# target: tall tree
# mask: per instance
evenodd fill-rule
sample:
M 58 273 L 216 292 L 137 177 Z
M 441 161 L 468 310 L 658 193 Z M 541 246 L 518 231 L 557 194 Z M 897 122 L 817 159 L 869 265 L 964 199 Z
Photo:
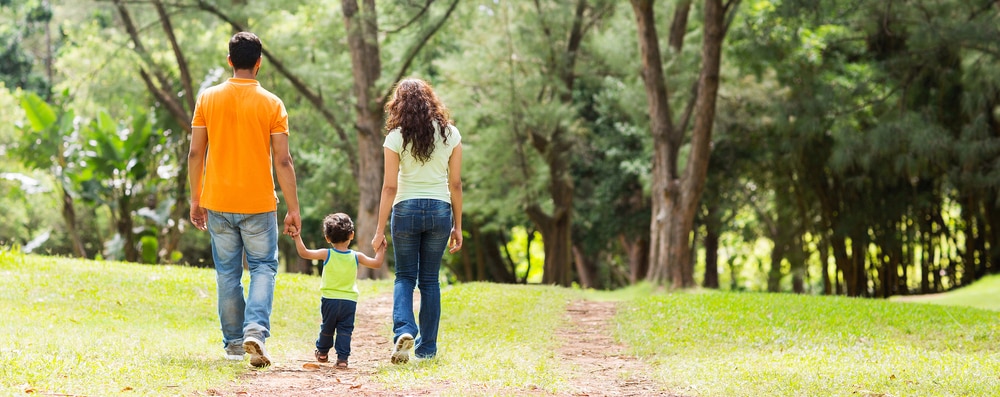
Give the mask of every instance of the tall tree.
M 652 0 L 630 0 L 637 19 L 640 52 L 643 62 L 642 75 L 645 83 L 654 149 L 652 164 L 652 215 L 650 231 L 650 266 L 647 278 L 656 283 L 663 284 L 670 282 L 674 288 L 694 287 L 692 252 L 690 237 L 705 182 L 711 148 L 711 140 L 719 81 L 723 41 L 727 28 L 727 14 L 734 12 L 740 1 L 705 0 L 702 12 L 704 16 L 700 75 L 693 89 L 694 94 L 677 124 L 669 100 L 670 96 L 663 72 L 663 65 Z M 692 1 L 686 0 L 676 4 L 668 41 L 675 53 L 680 53 Z M 690 148 L 685 168 L 679 169 L 680 158 L 678 154 L 692 116 L 694 121 L 691 133 Z

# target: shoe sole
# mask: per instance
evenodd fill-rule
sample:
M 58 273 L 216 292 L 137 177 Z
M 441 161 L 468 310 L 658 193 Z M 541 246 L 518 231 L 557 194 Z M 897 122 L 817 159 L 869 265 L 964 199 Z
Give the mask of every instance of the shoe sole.
M 241 361 L 244 359 L 244 355 L 236 355 L 226 354 L 225 357 L 226 360 L 233 361 Z
M 246 340 L 243 345 L 246 352 L 251 355 L 250 362 L 253 366 L 258 368 L 270 366 L 271 362 L 268 357 L 264 354 L 263 349 L 257 341 L 253 340 Z
M 392 355 L 391 360 L 392 364 L 401 364 L 409 362 L 409 350 L 413 348 L 414 342 L 412 336 L 404 335 L 399 338 L 396 343 L 395 350 Z

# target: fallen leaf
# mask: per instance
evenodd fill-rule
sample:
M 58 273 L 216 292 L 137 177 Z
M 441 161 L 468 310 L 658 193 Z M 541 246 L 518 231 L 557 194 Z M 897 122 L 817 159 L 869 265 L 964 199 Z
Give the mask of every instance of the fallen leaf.
M 305 363 L 307 364 L 303 364 L 303 368 L 309 370 L 316 370 L 320 369 L 320 365 L 319 365 L 315 363 Z
M 132 391 L 134 389 L 131 387 L 127 386 L 121 389 L 122 392 L 128 391 Z
M 360 384 L 355 384 L 350 386 L 350 389 L 357 389 L 362 387 L 362 385 Z

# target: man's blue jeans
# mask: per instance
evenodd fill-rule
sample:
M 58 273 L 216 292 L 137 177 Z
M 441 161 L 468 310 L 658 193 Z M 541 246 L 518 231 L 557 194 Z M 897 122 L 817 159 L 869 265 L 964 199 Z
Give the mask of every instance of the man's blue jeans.
M 400 202 L 393 207 L 390 228 L 394 248 L 395 270 L 393 317 L 394 342 L 404 332 L 416 337 L 414 355 L 420 358 L 430 358 L 435 356 L 437 351 L 436 343 L 441 309 L 439 277 L 441 261 L 448 242 L 453 224 L 451 203 L 433 199 L 413 199 Z M 419 287 L 420 295 L 419 328 L 414 318 L 413 305 L 413 293 L 415 286 Z
M 214 263 L 217 272 L 218 306 L 223 335 L 224 346 L 231 344 L 241 344 L 245 336 L 252 336 L 263 340 L 270 335 L 270 319 L 278 260 L 278 250 L 277 245 L 278 233 L 276 212 L 253 214 L 243 214 L 209 211 L 207 226 L 210 233 Z M 242 281 L 244 252 L 251 277 L 245 299 Z

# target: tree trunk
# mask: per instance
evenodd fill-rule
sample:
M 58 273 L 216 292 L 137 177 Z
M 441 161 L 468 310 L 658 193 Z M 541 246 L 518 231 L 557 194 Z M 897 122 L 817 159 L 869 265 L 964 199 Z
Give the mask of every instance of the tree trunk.
M 355 224 L 357 225 L 356 237 L 361 251 L 370 255 L 375 252 L 369 243 L 373 237 L 376 227 L 384 170 L 384 160 L 381 129 L 384 112 L 384 98 L 379 95 L 376 86 L 381 74 L 381 67 L 378 38 L 376 9 L 374 0 L 363 0 L 363 9 L 359 9 L 357 0 L 342 0 L 342 4 L 354 79 L 354 89 L 356 115 L 355 126 L 357 132 L 358 152 L 358 167 L 359 207 Z M 362 278 L 382 278 L 388 275 L 388 267 L 384 266 L 378 269 L 359 268 L 358 276 Z
M 556 204 L 557 212 L 553 215 L 546 214 L 536 205 L 528 207 L 527 212 L 529 217 L 538 228 L 543 237 L 545 258 L 542 283 L 569 287 L 572 282 L 572 269 L 573 265 L 571 251 L 572 246 L 571 233 L 571 223 L 570 210 L 564 206 Z M 556 200 L 557 203 L 561 201 L 572 200 L 560 195 L 563 200 Z M 568 197 L 572 197 L 572 188 L 569 188 Z
M 715 227 L 708 227 L 704 238 L 705 260 L 705 268 L 704 279 L 702 284 L 704 288 L 719 289 L 718 258 L 718 253 L 720 238 L 719 230 Z
M 135 236 L 133 232 L 133 219 L 131 213 L 131 201 L 129 196 L 122 196 L 117 201 L 117 207 L 118 213 L 116 223 L 116 228 L 118 233 L 124 242 L 124 260 L 130 262 L 138 262 L 139 256 L 139 252 L 136 245 Z
M 66 191 L 65 187 L 61 186 L 62 194 L 62 214 L 67 230 L 72 242 L 74 253 L 78 258 L 85 258 L 87 254 L 85 250 L 80 236 L 76 226 L 76 216 L 72 196 Z
M 620 243 L 625 251 L 629 264 L 629 283 L 634 284 L 644 279 L 648 272 L 649 264 L 648 259 L 649 249 L 649 241 L 644 237 L 637 238 L 633 241 L 629 241 L 625 235 L 620 235 L 619 238 Z
M 706 0 L 704 10 L 705 17 L 702 48 L 702 67 L 696 89 L 694 121 L 687 164 L 682 177 L 677 178 L 677 154 L 685 132 L 688 113 L 678 129 L 673 124 L 656 31 L 652 0 L 631 0 L 637 19 L 640 49 L 643 60 L 643 77 L 645 82 L 651 130 L 654 141 L 650 269 L 648 278 L 655 283 L 664 284 L 669 280 L 674 288 L 688 288 L 694 286 L 690 235 L 707 174 L 711 137 L 715 113 L 721 63 L 721 47 L 725 34 L 724 25 L 726 10 L 721 0 Z M 675 12 L 686 11 L 678 8 Z
M 582 288 L 599 288 L 603 287 L 598 281 L 597 267 L 596 262 L 593 258 L 589 257 L 579 245 L 575 244 L 573 245 L 572 250 L 576 270 L 579 283 Z
M 818 243 L 821 275 L 823 286 L 823 294 L 828 296 L 834 293 L 833 284 L 830 277 L 828 264 L 829 262 L 829 240 L 826 234 L 826 231 L 821 230 Z

